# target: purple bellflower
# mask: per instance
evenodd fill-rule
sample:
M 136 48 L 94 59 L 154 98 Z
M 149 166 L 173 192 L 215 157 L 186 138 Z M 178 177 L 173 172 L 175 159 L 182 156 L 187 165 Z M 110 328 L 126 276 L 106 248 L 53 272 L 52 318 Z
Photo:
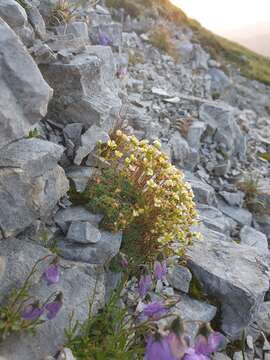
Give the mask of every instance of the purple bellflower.
M 44 310 L 45 309 L 41 308 L 40 307 L 39 301 L 36 301 L 32 303 L 27 305 L 22 309 L 21 316 L 23 320 L 30 321 L 35 321 L 43 314 Z
M 42 277 L 47 283 L 49 285 L 58 283 L 60 278 L 60 270 L 58 262 L 58 258 L 56 257 L 43 272 Z
M 62 307 L 63 303 L 63 295 L 61 292 L 55 297 L 54 301 L 51 302 L 45 305 L 45 308 L 47 313 L 46 315 L 49 320 L 51 320 L 55 318 Z
M 163 303 L 157 302 L 152 302 L 148 304 L 147 304 L 143 311 L 143 314 L 148 317 L 157 318 L 164 314 L 167 310 Z
M 189 348 L 186 353 L 184 360 L 208 360 L 210 359 L 210 355 L 215 352 L 218 348 L 221 342 L 223 337 L 222 336 L 219 332 L 212 332 L 207 339 L 205 336 L 199 335 L 196 340 L 195 347 L 193 348 Z
M 139 281 L 138 288 L 138 292 L 141 298 L 144 298 L 151 288 L 152 287 L 152 283 L 151 276 L 149 275 L 144 275 L 143 277 L 142 275 Z
M 166 261 L 165 260 L 161 262 L 157 261 L 155 261 L 154 266 L 154 275 L 157 280 L 159 280 L 163 281 L 165 279 L 167 271 Z
M 167 338 L 164 338 L 159 340 L 152 338 L 154 337 L 149 337 L 147 343 L 146 349 L 145 360 L 178 360 L 173 355 Z

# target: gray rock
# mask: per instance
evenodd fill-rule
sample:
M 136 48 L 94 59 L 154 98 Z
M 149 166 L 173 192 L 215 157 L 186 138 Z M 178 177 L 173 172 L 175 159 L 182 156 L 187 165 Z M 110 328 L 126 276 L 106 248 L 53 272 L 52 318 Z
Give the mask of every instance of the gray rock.
M 84 166 L 86 167 L 80 166 L 81 167 L 73 166 L 66 171 L 66 176 L 71 180 L 74 185 L 77 192 L 84 192 L 89 182 L 90 178 L 94 175 L 97 170 L 97 169 L 89 167 Z
M 60 226 L 62 230 L 66 233 L 71 222 L 73 221 L 77 221 L 88 222 L 97 227 L 103 216 L 98 214 L 94 214 L 90 212 L 85 208 L 82 206 L 75 206 L 59 210 L 56 214 L 54 218 L 55 222 Z
M 13 168 L 18 168 L 24 171 L 31 177 L 35 177 L 39 176 L 52 169 L 55 168 L 63 153 L 64 149 L 60 146 L 51 142 L 35 138 L 28 139 L 23 139 L 12 143 L 8 145 L 1 149 L 0 158 L 0 168 L 8 167 Z
M 191 273 L 188 268 L 187 268 L 183 266 L 176 266 L 171 269 L 170 268 L 167 275 L 167 279 L 170 285 L 175 289 L 181 291 L 185 293 L 188 293 L 189 289 L 189 287 L 192 277 Z
M 208 133 L 212 135 L 215 142 L 221 146 L 223 152 L 227 157 L 231 157 L 233 155 L 244 158 L 245 154 L 245 148 L 246 138 L 244 134 L 240 129 L 236 122 L 235 118 L 237 114 L 236 110 L 232 108 L 226 104 L 217 104 L 214 102 L 204 103 L 200 108 L 200 120 L 205 122 L 208 126 Z
M 1 278 L 2 278 L 5 272 L 5 266 L 6 266 L 5 262 L 5 258 L 1 256 L 0 259 L 0 281 L 1 283 Z
M 217 176 L 222 177 L 220 176 L 224 176 L 228 173 L 229 169 L 230 171 L 231 163 L 229 159 L 224 162 L 216 165 L 214 165 L 213 169 L 213 173 Z
M 65 195 L 69 187 L 68 181 L 65 176 L 65 171 L 56 164 L 63 152 L 63 148 L 50 142 L 38 139 L 23 139 L 6 146 L 2 149 L 0 157 L 0 227 L 5 238 L 6 237 L 16 235 L 32 224 L 34 220 L 40 217 L 45 218 L 50 215 L 51 210 L 53 209 L 61 197 Z
M 73 314 L 73 319 L 81 322 L 85 321 L 88 315 L 89 307 L 89 300 L 94 299 L 93 313 L 104 304 L 105 294 L 105 282 L 104 275 L 101 269 L 94 269 L 90 271 L 89 266 L 82 264 L 77 265 L 73 263 L 61 261 L 61 272 L 60 283 L 49 286 L 45 282 L 40 280 L 40 273 L 33 278 L 33 286 L 31 291 L 31 295 L 44 300 L 53 292 L 62 291 L 64 296 L 64 302 L 61 310 L 55 319 L 46 322 L 37 328 L 36 335 L 22 333 L 21 335 L 12 336 L 5 341 L 1 346 L 1 355 L 7 359 L 18 360 L 26 359 L 31 360 L 43 359 L 47 355 L 56 353 L 63 345 L 66 341 L 64 330 L 69 327 L 71 314 Z M 16 286 L 20 286 L 37 260 L 49 254 L 48 250 L 25 239 L 10 239 L 1 241 L 1 253 L 6 259 L 6 270 L 3 278 L 0 284 L 0 301 Z
M 52 94 L 52 90 L 44 80 L 37 66 L 22 44 L 14 33 L 3 20 L 0 20 L 0 66 L 2 70 L 0 80 L 0 86 L 1 90 L 0 97 L 0 148 L 6 144 L 24 136 L 28 133 L 31 127 L 46 115 L 48 103 Z
M 242 245 L 220 241 L 215 241 L 209 240 L 196 242 L 187 252 L 188 260 L 188 265 L 196 279 L 200 282 L 204 290 L 210 298 L 213 297 L 220 304 L 221 316 L 221 327 L 224 332 L 233 337 L 240 335 L 243 329 L 253 321 L 256 317 L 264 298 L 264 296 L 269 287 L 269 269 L 265 264 L 262 257 L 257 253 L 255 249 Z
M 226 354 L 220 353 L 216 353 L 214 354 L 213 355 L 213 360 L 230 360 L 230 359 Z
M 194 193 L 196 202 L 200 203 L 201 204 L 205 204 L 212 205 L 216 203 L 215 191 L 213 187 L 212 187 L 208 184 L 204 182 L 194 175 L 188 172 L 185 172 L 186 179 L 187 181 L 191 186 Z
M 76 37 L 82 38 L 88 41 L 89 41 L 88 30 L 87 24 L 85 22 L 80 21 L 76 21 L 69 23 L 69 24 L 57 26 L 56 29 L 57 34 L 61 35 L 70 34 L 74 35 L 74 37 L 78 38 Z
M 192 57 L 192 68 L 195 69 L 202 69 L 207 70 L 208 68 L 208 61 L 210 57 L 210 55 L 204 51 L 202 47 L 198 44 L 194 44 L 193 46 Z
M 40 13 L 38 9 L 34 4 L 27 0 L 24 0 L 26 4 L 26 11 L 28 18 L 28 19 L 34 30 L 37 36 L 41 39 L 45 39 L 46 33 L 46 28 L 44 20 Z
M 78 147 L 80 144 L 82 131 L 83 129 L 83 125 L 79 123 L 75 123 L 66 125 L 63 130 L 63 134 L 65 141 L 66 142 L 68 141 L 66 140 L 71 140 L 75 147 Z
M 51 64 L 39 66 L 45 78 L 54 89 L 55 95 L 50 103 L 49 110 L 49 117 L 57 122 L 66 124 L 75 122 L 83 124 L 88 129 L 91 125 L 95 124 L 103 128 L 104 132 L 112 129 L 116 117 L 119 112 L 122 103 L 116 93 L 118 92 L 115 80 L 115 73 L 116 71 L 112 52 L 109 47 L 93 46 L 88 46 L 85 50 L 72 58 L 68 64 L 65 64 L 60 61 Z
M 82 135 L 81 140 L 81 145 L 78 149 L 75 156 L 74 161 L 75 164 L 80 165 L 83 159 L 89 155 L 95 148 L 98 142 L 100 141 L 105 143 L 106 142 L 110 139 L 108 134 L 101 128 L 95 125 L 93 125 Z
M 34 179 L 32 183 L 32 190 L 30 194 L 30 199 L 33 204 L 33 207 L 36 213 L 36 215 L 42 218 L 46 218 L 50 217 L 52 211 L 55 207 L 60 199 L 65 196 L 69 188 L 69 183 L 65 175 L 65 172 L 63 168 L 57 165 L 55 168 L 45 173 L 41 176 Z
M 222 191 L 218 193 L 225 199 L 225 200 L 229 205 L 234 206 L 242 207 L 243 206 L 245 194 L 243 192 L 239 191 L 235 192 L 230 192 Z
M 55 53 L 52 51 L 48 45 L 37 41 L 31 49 L 29 49 L 30 52 L 33 57 L 38 65 L 41 64 L 47 64 L 56 61 L 57 57 Z
M 216 68 L 211 68 L 210 70 L 209 68 L 209 73 L 212 79 L 211 85 L 211 89 L 212 93 L 217 93 L 221 95 L 222 96 L 225 91 L 232 85 L 232 83 L 228 76 L 221 70 Z
M 187 140 L 189 144 L 191 147 L 196 149 L 199 150 L 201 145 L 201 138 L 206 128 L 206 127 L 205 123 L 198 121 L 194 122 L 189 126 Z
M 199 213 L 199 217 L 202 221 L 205 226 L 217 232 L 224 234 L 229 234 L 232 227 L 230 221 L 217 208 L 206 205 L 198 204 L 197 209 Z
M 15 0 L 1 0 L 0 5 L 0 17 L 11 27 L 21 40 L 25 46 L 29 46 L 33 45 L 34 37 L 34 33 L 32 27 L 29 25 L 26 12 L 24 8 Z
M 191 57 L 193 50 L 193 45 L 189 40 L 185 40 L 180 42 L 179 41 L 179 45 L 177 41 L 176 44 L 177 51 L 178 49 L 181 57 L 181 60 L 189 61 Z
M 1 234 L 3 237 L 7 237 L 18 234 L 22 230 L 31 225 L 35 218 L 34 212 L 28 205 L 29 194 L 31 185 L 29 183 L 30 179 L 24 177 L 22 172 L 11 169 L 0 169 L 0 224 Z
M 268 336 L 270 333 L 270 302 L 268 301 L 266 302 L 264 302 L 260 308 L 259 312 L 256 319 L 256 322 L 260 330 L 264 331 Z
M 172 159 L 174 163 L 183 164 L 189 156 L 190 150 L 189 146 L 186 140 L 181 136 L 179 132 L 175 132 L 171 138 L 169 143 L 171 147 L 172 155 Z
M 249 226 L 245 226 L 241 229 L 240 234 L 241 244 L 243 244 L 257 248 L 260 251 L 264 254 L 269 254 L 268 243 L 266 235 L 260 232 Z
M 71 244 L 67 241 L 59 241 L 59 247 L 60 255 L 66 259 L 70 260 L 86 262 L 86 263 L 90 264 L 103 266 L 109 263 L 112 258 L 118 254 L 121 245 L 122 235 L 123 234 L 119 233 L 114 234 L 104 231 L 100 231 L 101 235 L 101 239 L 95 244 L 91 245 L 87 245 Z
M 232 240 L 228 234 L 220 232 L 208 227 L 203 223 L 200 224 L 192 227 L 192 230 L 201 234 L 204 240 L 205 238 L 206 242 L 208 240 L 223 241 L 227 242 L 228 241 L 232 241 Z
M 87 222 L 82 222 L 74 221 L 70 224 L 68 232 L 66 236 L 67 240 L 71 241 L 72 242 L 84 244 L 94 244 L 98 242 L 101 238 L 101 234 L 99 230 L 94 226 L 91 224 Z
M 218 207 L 220 211 L 221 211 L 226 215 L 231 218 L 238 223 L 243 226 L 246 225 L 250 226 L 252 222 L 252 215 L 247 209 L 234 207 L 229 206 L 223 202 L 221 201 L 218 202 Z
M 192 343 L 196 336 L 200 326 L 200 322 L 207 323 L 213 320 L 216 314 L 217 308 L 209 304 L 193 299 L 185 295 L 181 295 L 181 301 L 177 303 L 175 307 L 173 307 L 172 312 L 180 316 L 182 320 L 187 321 L 185 328 L 187 333 L 191 338 Z
M 263 215 L 259 214 L 254 214 L 254 217 L 259 227 L 259 230 L 264 233 L 267 237 L 269 240 L 270 238 L 270 216 L 266 214 Z
M 27 15 L 24 8 L 16 1 L 14 0 L 1 0 L 0 3 L 0 17 L 13 29 L 17 28 L 22 27 L 27 23 Z

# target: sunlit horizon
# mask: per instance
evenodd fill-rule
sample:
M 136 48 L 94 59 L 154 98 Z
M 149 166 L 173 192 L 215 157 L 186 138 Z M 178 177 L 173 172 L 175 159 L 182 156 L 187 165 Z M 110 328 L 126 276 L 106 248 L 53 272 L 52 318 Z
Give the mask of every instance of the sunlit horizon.
M 258 29 L 265 25 L 269 24 L 270 28 L 270 19 L 269 15 L 270 11 L 270 0 L 260 0 L 247 2 L 246 0 L 221 0 L 217 1 L 209 0 L 170 0 L 176 5 L 180 7 L 189 17 L 197 20 L 205 27 L 221 35 L 229 34 L 235 31 L 249 29 L 249 27 L 253 27 L 253 32 L 257 25 Z

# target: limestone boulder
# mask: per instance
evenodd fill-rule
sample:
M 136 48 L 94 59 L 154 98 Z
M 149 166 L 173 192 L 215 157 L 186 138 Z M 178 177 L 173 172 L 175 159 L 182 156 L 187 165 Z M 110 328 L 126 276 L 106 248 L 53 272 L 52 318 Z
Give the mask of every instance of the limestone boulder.
M 4 21 L 0 19 L 0 66 L 1 70 L 0 77 L 0 148 L 9 143 L 28 134 L 30 128 L 46 115 L 48 103 L 52 95 L 52 90 L 44 80 L 37 66 L 22 44 L 18 37 Z
M 48 217 L 60 198 L 65 195 L 69 187 L 68 181 L 62 168 L 57 164 L 63 152 L 63 147 L 44 140 L 36 139 L 23 139 L 8 145 L 1 150 L 0 159 L 0 227 L 3 238 L 18 234 L 33 223 L 36 219 Z
M 223 331 L 232 337 L 236 337 L 240 335 L 245 327 L 254 321 L 263 302 L 265 294 L 268 290 L 269 286 L 269 270 L 262 257 L 255 249 L 247 246 L 216 240 L 204 239 L 206 240 L 196 242 L 188 251 L 188 265 L 193 275 L 200 283 L 204 292 L 220 306 L 220 316 L 219 320 Z
M 73 57 L 68 63 L 64 63 L 60 60 L 54 63 L 46 65 L 41 65 L 42 72 L 45 78 L 54 90 L 54 96 L 49 107 L 49 116 L 54 120 L 64 124 L 73 123 L 80 123 L 84 125 L 86 129 L 95 124 L 106 131 L 110 130 L 113 126 L 116 117 L 121 107 L 121 103 L 115 83 L 115 75 L 116 71 L 112 52 L 110 47 L 100 46 L 88 46 L 85 51 Z

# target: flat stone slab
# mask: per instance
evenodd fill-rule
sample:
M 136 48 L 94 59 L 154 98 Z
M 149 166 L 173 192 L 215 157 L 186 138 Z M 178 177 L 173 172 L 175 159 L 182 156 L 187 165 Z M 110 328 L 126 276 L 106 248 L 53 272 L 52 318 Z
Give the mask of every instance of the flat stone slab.
M 255 249 L 247 246 L 215 240 L 206 239 L 203 241 L 198 241 L 191 247 L 187 251 L 188 266 L 195 277 L 201 284 L 209 298 L 220 304 L 221 316 L 221 327 L 224 332 L 234 337 L 239 335 L 245 327 L 251 323 L 256 317 L 259 309 L 264 299 L 264 295 L 269 288 L 269 279 L 270 275 L 269 270 L 262 257 Z

